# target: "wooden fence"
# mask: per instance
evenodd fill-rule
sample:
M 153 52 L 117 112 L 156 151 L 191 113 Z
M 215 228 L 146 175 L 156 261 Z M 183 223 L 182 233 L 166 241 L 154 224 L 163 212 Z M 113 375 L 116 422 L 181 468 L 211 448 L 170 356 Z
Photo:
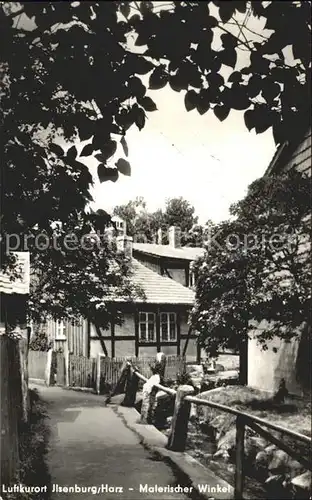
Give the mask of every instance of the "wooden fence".
M 56 366 L 56 383 L 59 385 L 69 385 L 70 387 L 89 388 L 96 389 L 98 393 L 110 391 L 115 388 L 119 378 L 120 370 L 125 361 L 129 360 L 136 365 L 144 376 L 149 377 L 151 374 L 150 364 L 154 361 L 154 358 L 110 358 L 99 355 L 98 359 L 72 355 L 68 356 L 68 380 L 66 376 L 66 356 L 62 362 L 62 354 L 58 355 Z M 176 380 L 177 376 L 185 371 L 185 360 L 181 357 L 172 356 L 167 358 L 167 363 L 165 375 L 165 380 Z
M 8 336 L 0 335 L 0 362 L 1 375 L 0 380 L 1 408 L 1 476 L 2 484 L 10 484 L 16 477 L 19 465 L 19 426 L 23 418 L 23 401 L 21 371 L 19 348 L 18 342 Z
M 148 378 L 151 376 L 151 371 L 150 366 L 155 360 L 155 358 L 134 358 L 110 358 L 99 356 L 97 364 L 97 373 L 101 375 L 97 375 L 97 392 L 100 393 L 112 390 L 116 387 L 120 375 L 120 371 L 126 360 L 133 363 L 144 376 Z M 165 372 L 165 380 L 176 380 L 177 376 L 185 372 L 185 360 L 183 357 L 172 356 L 168 357 Z
M 194 388 L 188 385 L 181 385 L 177 390 L 158 384 L 153 384 L 153 388 L 145 396 L 146 400 L 142 402 L 142 409 L 144 405 L 144 416 L 141 412 L 141 422 L 152 424 L 150 417 L 153 413 L 152 409 L 155 403 L 155 395 L 158 389 L 163 391 L 175 400 L 174 411 L 167 448 L 175 452 L 185 452 L 188 429 L 188 423 L 192 404 L 209 407 L 236 416 L 236 449 L 235 472 L 234 499 L 239 500 L 243 499 L 245 472 L 245 441 L 246 427 L 250 428 L 266 440 L 275 445 L 297 461 L 307 470 L 312 471 L 311 457 L 308 450 L 307 456 L 291 448 L 285 441 L 285 436 L 296 442 L 301 442 L 311 450 L 311 438 L 280 426 L 263 419 L 227 406 L 193 396 Z M 134 366 L 129 361 L 120 375 L 121 378 L 126 376 L 126 394 L 122 404 L 129 407 L 134 406 L 139 381 L 147 382 L 147 378 Z M 268 432 L 273 430 L 275 434 Z
M 69 373 L 68 376 L 69 382 L 69 386 L 75 387 L 86 388 L 95 388 L 96 374 L 96 359 L 70 355 L 69 358 L 68 369 Z

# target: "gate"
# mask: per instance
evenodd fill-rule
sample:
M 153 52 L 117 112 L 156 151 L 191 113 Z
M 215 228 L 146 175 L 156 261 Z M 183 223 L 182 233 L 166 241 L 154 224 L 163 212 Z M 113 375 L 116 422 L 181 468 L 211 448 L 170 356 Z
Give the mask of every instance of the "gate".
M 65 365 L 65 358 L 63 353 L 57 352 L 55 357 L 56 363 L 55 377 L 55 381 L 56 385 L 63 386 L 65 386 L 66 382 Z

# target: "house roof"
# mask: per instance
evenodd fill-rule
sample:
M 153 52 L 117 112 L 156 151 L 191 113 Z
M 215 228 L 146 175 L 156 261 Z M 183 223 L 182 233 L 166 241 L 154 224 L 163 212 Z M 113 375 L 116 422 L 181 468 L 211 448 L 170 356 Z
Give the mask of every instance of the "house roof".
M 134 283 L 142 288 L 145 296 L 145 302 L 161 304 L 176 304 L 193 305 L 195 299 L 195 295 L 193 291 L 170 278 L 162 276 L 153 271 L 134 259 L 133 260 L 133 268 L 134 274 L 132 279 Z M 140 299 L 142 303 L 144 299 Z
M 185 260 L 192 261 L 204 254 L 204 248 L 194 247 L 188 247 L 174 248 L 169 245 L 164 245 L 144 243 L 133 243 L 133 250 L 146 254 L 151 255 L 158 257 L 165 257 L 170 258 L 181 259 Z
M 190 289 L 170 278 L 162 276 L 148 268 L 133 258 L 132 261 L 132 265 L 133 275 L 131 279 L 132 283 L 140 288 L 144 292 L 144 297 L 140 297 L 138 296 L 131 301 L 127 297 L 123 298 L 117 295 L 106 297 L 106 301 L 117 302 L 151 303 L 154 304 L 170 304 L 192 306 L 195 299 L 195 293 Z
M 279 144 L 267 169 L 264 175 L 268 176 L 279 173 L 283 168 L 283 167 L 290 159 L 292 155 L 301 142 L 307 137 L 307 133 L 311 135 L 311 123 L 306 123 L 305 119 L 300 126 L 295 131 L 293 126 L 291 129 L 291 133 L 287 139 L 283 143 Z

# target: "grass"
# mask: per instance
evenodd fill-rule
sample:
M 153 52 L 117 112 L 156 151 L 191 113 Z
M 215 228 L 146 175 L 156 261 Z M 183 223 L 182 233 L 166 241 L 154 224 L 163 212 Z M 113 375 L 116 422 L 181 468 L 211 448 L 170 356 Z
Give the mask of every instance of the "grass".
M 290 398 L 283 404 L 274 404 L 271 397 L 259 390 L 244 386 L 236 386 L 234 385 L 223 388 L 219 391 L 212 392 L 211 395 L 204 396 L 213 401 L 228 406 L 233 407 L 264 419 L 271 421 L 288 429 L 293 430 L 311 437 L 311 401 L 307 401 L 298 399 Z M 210 417 L 217 414 L 220 415 L 219 411 L 211 409 L 206 409 L 210 413 Z
M 49 437 L 49 427 L 47 423 L 47 415 L 45 405 L 35 390 L 29 390 L 30 400 L 30 410 L 29 421 L 27 424 L 23 423 L 20 429 L 20 465 L 18 478 L 14 484 L 21 484 L 25 486 L 41 486 L 46 487 L 47 492 L 17 493 L 8 493 L 2 496 L 3 500 L 48 500 L 50 496 L 50 490 L 51 480 L 46 461 Z

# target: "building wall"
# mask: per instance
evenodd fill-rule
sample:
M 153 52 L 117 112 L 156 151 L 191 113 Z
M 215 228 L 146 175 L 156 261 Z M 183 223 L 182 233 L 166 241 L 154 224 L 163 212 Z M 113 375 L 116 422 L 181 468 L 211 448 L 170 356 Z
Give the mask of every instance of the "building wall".
M 59 349 L 68 350 L 68 352 L 78 356 L 88 356 L 88 340 L 87 321 L 81 318 L 77 324 L 74 324 L 70 321 L 65 320 L 61 323 L 50 318 L 44 323 L 40 325 L 32 325 L 32 337 L 35 333 L 35 330 L 38 329 L 44 331 L 48 338 L 52 342 L 54 351 Z
M 113 330 L 110 326 L 107 330 L 101 329 L 101 331 L 109 357 L 118 357 L 135 356 L 135 326 L 134 313 L 125 313 L 123 317 L 124 321 L 122 325 L 114 325 Z M 97 357 L 98 354 L 104 354 L 96 329 L 94 325 L 90 325 L 90 357 Z M 125 339 L 124 337 L 129 337 L 129 340 Z M 112 331 L 113 333 L 113 342 L 112 339 Z M 122 340 L 118 337 L 123 337 Z
M 298 146 L 290 159 L 285 166 L 284 169 L 286 171 L 293 167 L 294 165 L 297 170 L 301 172 L 311 176 L 311 154 L 312 156 L 311 147 L 311 127 L 304 135 L 301 142 Z
M 285 379 L 287 389 L 292 394 L 302 396 L 304 392 L 304 388 L 301 383 L 298 369 L 300 362 L 308 363 L 308 359 L 299 359 L 299 350 L 302 339 L 294 339 L 288 343 L 280 339 L 275 338 L 267 344 L 269 348 L 264 351 L 257 342 L 256 337 L 263 329 L 269 328 L 267 321 L 262 321 L 255 329 L 252 334 L 252 338 L 249 340 L 248 357 L 248 385 L 266 391 L 273 392 L 278 389 L 281 379 Z M 308 350 L 304 350 L 309 358 Z M 275 348 L 277 352 L 272 351 Z
M 194 337 L 194 333 L 189 340 L 187 348 L 186 356 L 186 360 L 189 361 L 196 362 L 197 358 L 197 340 L 195 336 Z M 182 355 L 188 335 L 189 330 L 188 319 L 187 314 L 183 314 L 181 318 L 181 332 L 180 330 L 181 337 L 181 355 Z
M 114 325 L 114 349 L 112 349 L 112 344 L 111 335 L 112 329 L 102 330 L 102 334 L 109 357 L 118 357 L 135 356 L 135 314 L 130 312 L 124 314 L 124 323 L 120 326 Z M 104 354 L 103 350 L 94 325 L 90 325 L 90 357 L 97 357 L 98 354 Z M 180 333 L 181 337 L 180 344 L 180 355 L 182 353 L 188 332 L 187 318 L 187 314 L 181 314 L 180 327 Z M 152 346 L 146 345 L 139 345 L 138 352 L 138 357 L 154 357 L 157 352 L 156 344 Z M 191 338 L 188 345 L 187 358 L 195 362 L 197 353 L 196 339 Z M 167 345 L 164 342 L 161 346 L 161 351 L 168 355 L 177 355 L 178 351 L 178 344 L 174 345 Z
M 288 390 L 292 393 L 298 395 L 302 395 L 308 388 L 304 386 L 310 378 L 307 374 L 300 379 L 299 368 L 308 374 L 311 367 L 311 347 L 309 340 L 305 340 L 305 347 L 302 348 L 303 342 L 302 338 L 298 341 L 294 340 L 290 343 L 277 339 L 268 343 L 268 350 L 263 351 L 257 343 L 255 336 L 258 331 L 269 326 L 265 321 L 264 321 L 257 325 L 255 330 L 252 334 L 248 347 L 248 385 L 271 392 L 276 390 L 280 382 L 281 378 L 285 379 Z M 305 175 L 311 176 L 311 128 L 305 135 L 289 160 L 283 168 L 284 172 L 294 167 Z M 299 248 L 299 253 L 301 254 L 311 250 L 311 241 L 302 243 Z M 275 354 L 272 348 L 278 348 Z M 301 353 L 299 358 L 299 350 Z
M 177 269 L 175 268 L 173 269 L 169 267 L 165 269 L 167 269 L 172 279 L 176 281 L 182 285 L 185 286 L 187 285 L 186 280 L 186 273 L 184 268 L 182 269 Z

